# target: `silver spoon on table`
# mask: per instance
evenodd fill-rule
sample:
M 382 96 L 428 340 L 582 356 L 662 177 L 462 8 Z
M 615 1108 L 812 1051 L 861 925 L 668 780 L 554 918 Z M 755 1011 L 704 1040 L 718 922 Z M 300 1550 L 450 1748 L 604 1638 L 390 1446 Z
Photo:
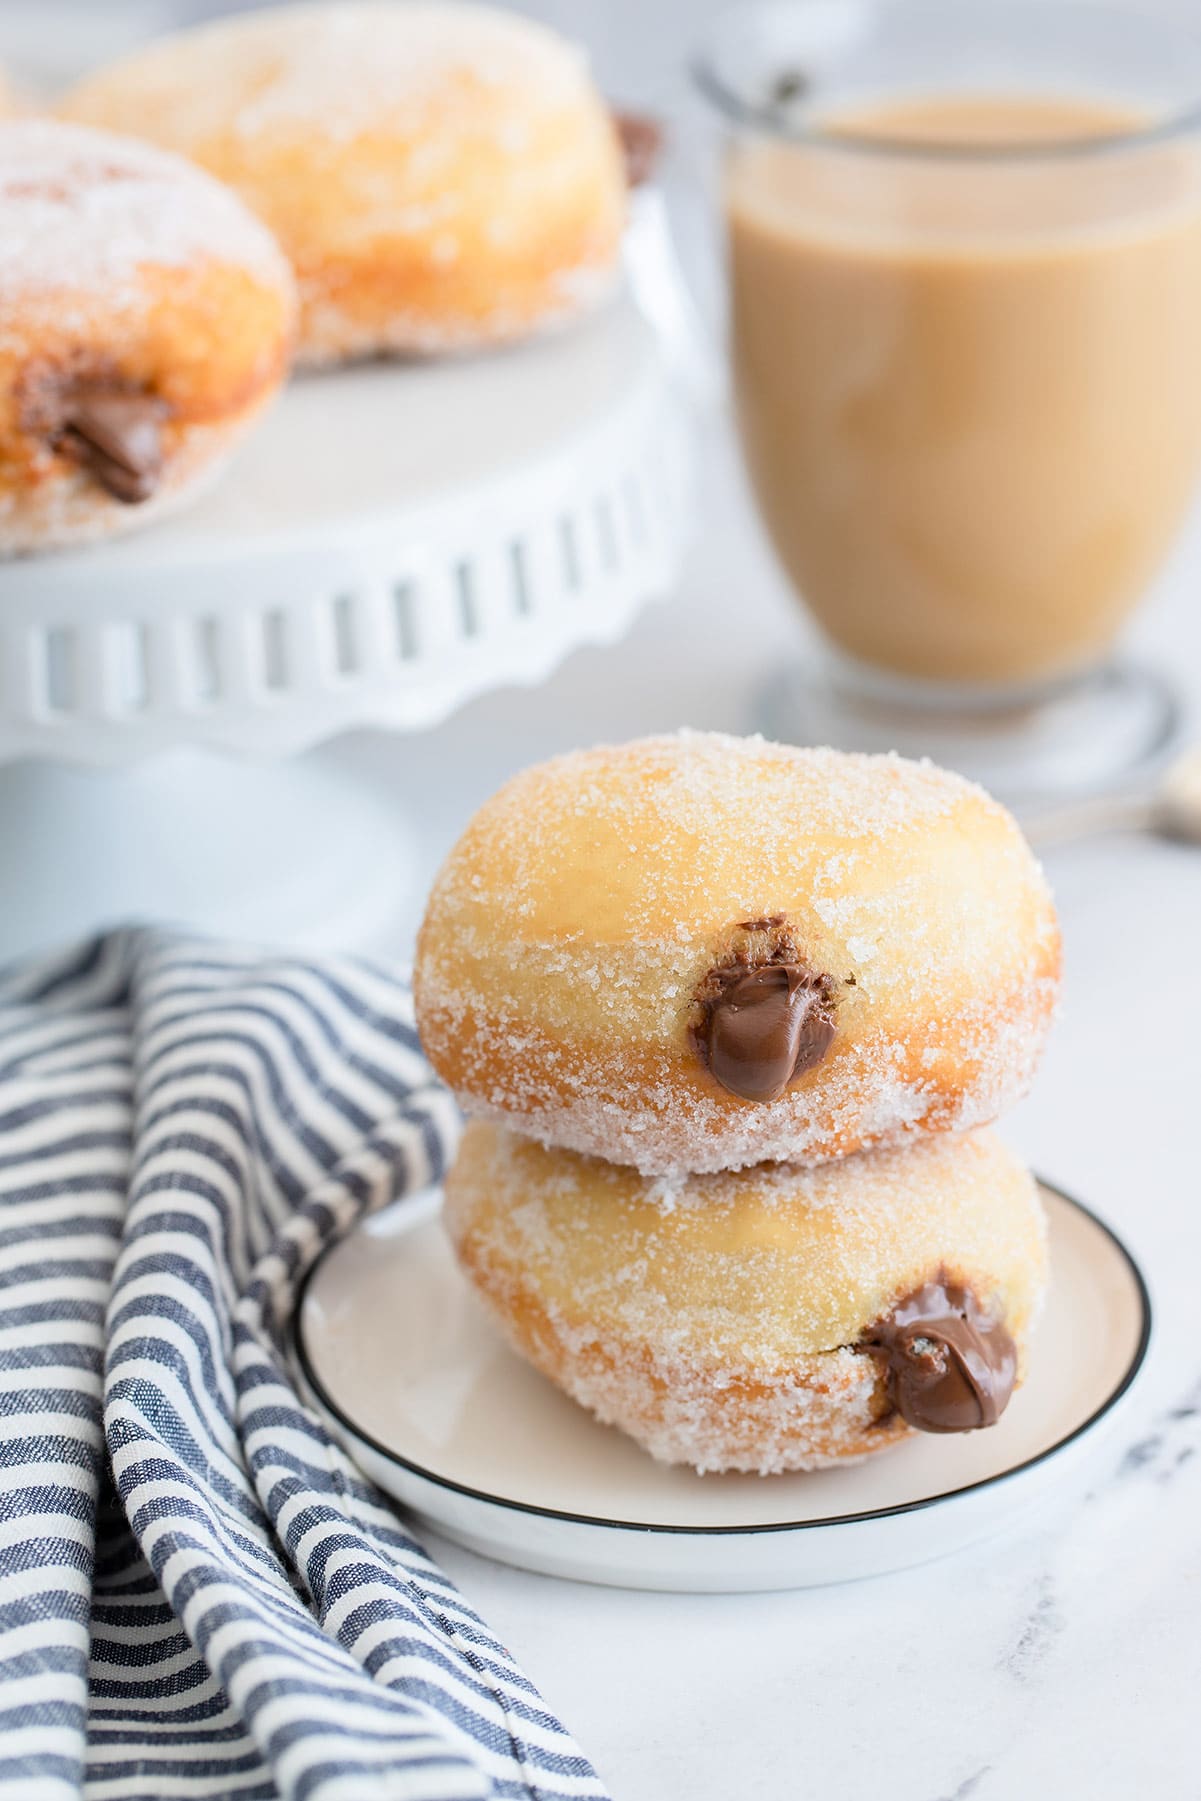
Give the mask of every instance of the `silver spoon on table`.
M 1025 833 L 1032 844 L 1041 847 L 1117 831 L 1140 831 L 1201 847 L 1201 746 L 1194 746 L 1172 761 L 1149 790 L 1098 795 L 1063 804 L 1029 816 L 1023 821 Z

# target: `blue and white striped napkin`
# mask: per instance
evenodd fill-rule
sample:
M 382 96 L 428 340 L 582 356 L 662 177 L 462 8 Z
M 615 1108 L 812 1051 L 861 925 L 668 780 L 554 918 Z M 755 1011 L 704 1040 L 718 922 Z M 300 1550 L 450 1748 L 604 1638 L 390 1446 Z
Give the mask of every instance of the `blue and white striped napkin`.
M 453 1105 L 421 1059 L 403 983 L 352 961 L 296 962 L 136 930 L 106 935 L 69 954 L 0 974 L 0 1791 L 30 1801 L 86 1797 L 333 1801 L 604 1797 L 595 1773 L 511 1658 L 297 1397 L 285 1339 L 298 1283 L 321 1249 L 363 1214 L 437 1178 L 454 1132 Z

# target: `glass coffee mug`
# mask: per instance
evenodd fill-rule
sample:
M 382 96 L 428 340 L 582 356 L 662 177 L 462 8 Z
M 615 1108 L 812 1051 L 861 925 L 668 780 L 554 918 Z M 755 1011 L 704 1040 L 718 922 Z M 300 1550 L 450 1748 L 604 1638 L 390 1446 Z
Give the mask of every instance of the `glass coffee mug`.
M 1171 690 L 1155 676 L 1113 657 L 1114 640 L 1163 560 L 1192 498 L 1201 452 L 1201 40 L 1186 23 L 1079 3 L 968 5 L 959 0 L 802 0 L 739 10 L 718 23 L 696 70 L 726 124 L 722 187 L 728 246 L 734 398 L 745 458 L 761 513 L 782 564 L 830 649 L 826 664 L 793 672 L 773 696 L 771 726 L 780 736 L 931 753 L 1017 795 L 1102 782 L 1161 747 L 1172 726 Z

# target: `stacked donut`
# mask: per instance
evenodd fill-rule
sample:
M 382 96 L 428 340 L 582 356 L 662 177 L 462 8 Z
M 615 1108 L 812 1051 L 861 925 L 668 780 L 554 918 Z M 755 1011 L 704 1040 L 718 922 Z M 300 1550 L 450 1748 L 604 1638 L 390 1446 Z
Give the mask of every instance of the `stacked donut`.
M 514 778 L 472 820 L 436 879 L 419 940 L 414 988 L 424 1049 L 471 1117 L 446 1190 L 446 1222 L 461 1265 L 518 1351 L 604 1421 L 622 1427 L 657 1457 L 707 1470 L 785 1471 L 860 1457 L 917 1431 L 964 1431 L 994 1423 L 1021 1377 L 1046 1278 L 1045 1225 L 1032 1176 L 986 1127 L 1028 1087 L 1057 999 L 1061 949 L 1044 879 L 1011 817 L 976 787 L 931 765 L 688 732 L 560 757 Z

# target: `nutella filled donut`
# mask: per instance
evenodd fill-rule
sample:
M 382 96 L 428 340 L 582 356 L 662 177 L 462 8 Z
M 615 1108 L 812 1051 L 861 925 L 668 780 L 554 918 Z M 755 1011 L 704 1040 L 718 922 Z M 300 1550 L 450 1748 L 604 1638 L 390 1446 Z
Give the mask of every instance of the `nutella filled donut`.
M 285 379 L 295 326 L 295 297 L 290 271 L 267 232 L 229 191 L 180 159 L 120 137 L 52 122 L 0 124 L 0 555 L 23 553 L 104 537 L 146 522 L 182 499 L 219 464 Z
M 562 756 L 517 776 L 477 813 L 437 876 L 420 934 L 414 987 L 424 1049 L 469 1113 L 495 1118 L 542 1140 L 659 1174 L 735 1168 L 765 1160 L 818 1161 L 897 1142 L 909 1134 L 964 1129 L 994 1119 L 1028 1087 L 1057 998 L 1060 952 L 1055 916 L 1043 877 L 1011 816 L 976 787 L 931 765 L 689 732 Z
M 1045 1225 L 1033 1179 L 990 1132 L 930 1139 L 896 1150 L 812 1168 L 778 1165 L 686 1178 L 669 1191 L 624 1167 L 549 1148 L 486 1122 L 470 1124 L 446 1186 L 445 1221 L 461 1265 L 515 1349 L 604 1422 L 620 1427 L 660 1460 L 706 1469 L 769 1473 L 816 1468 L 887 1448 L 912 1432 L 958 1433 L 995 1424 L 1025 1370 L 1027 1342 L 1046 1284 Z
M 510 13 L 467 4 L 384 4 L 292 5 L 221 20 L 144 48 L 87 79 L 64 101 L 63 113 L 87 123 L 142 135 L 188 156 L 234 187 L 276 234 L 296 269 L 302 297 L 301 359 L 317 364 L 390 352 L 441 352 L 516 339 L 584 313 L 613 287 L 626 207 L 623 162 L 615 128 L 577 50 L 544 27 Z

